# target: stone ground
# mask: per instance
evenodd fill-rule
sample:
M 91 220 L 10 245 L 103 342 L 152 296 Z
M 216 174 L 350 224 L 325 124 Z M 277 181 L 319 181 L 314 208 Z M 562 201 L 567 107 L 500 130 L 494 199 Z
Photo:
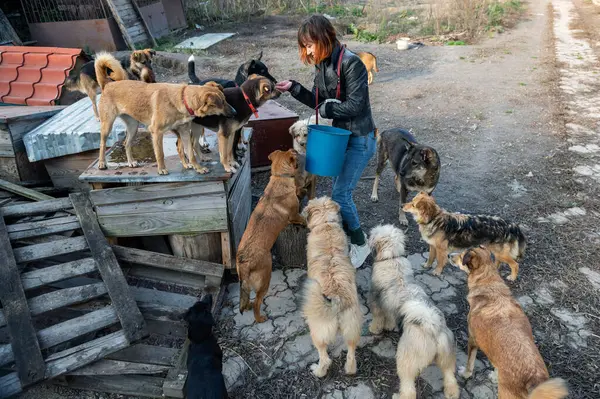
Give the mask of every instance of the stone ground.
M 302 269 L 278 269 L 273 272 L 269 294 L 265 301 L 265 310 L 269 320 L 260 324 L 255 324 L 252 312 L 239 313 L 239 284 L 231 283 L 227 288 L 226 300 L 221 312 L 220 322 L 229 325 L 228 335 L 236 336 L 236 341 L 231 348 L 226 341 L 222 346 L 225 355 L 224 372 L 228 389 L 237 397 L 236 392 L 243 391 L 240 397 L 253 397 L 253 393 L 246 390 L 249 379 L 260 386 L 261 379 L 271 379 L 294 370 L 305 370 L 319 358 L 312 344 L 309 331 L 301 315 L 299 300 L 299 291 L 307 273 Z M 399 387 L 394 374 L 395 354 L 399 332 L 389 332 L 376 336 L 369 333 L 368 327 L 372 317 L 366 300 L 370 282 L 371 266 L 366 266 L 357 271 L 357 284 L 364 317 L 362 335 L 357 353 L 358 371 L 356 377 L 344 377 L 343 364 L 345 357 L 345 346 L 340 338 L 330 349 L 334 364 L 324 382 L 314 389 L 291 396 L 291 392 L 281 393 L 272 392 L 270 397 L 295 397 L 348 399 L 352 398 L 363 399 L 379 398 L 385 393 L 387 397 Z M 459 309 L 453 301 L 463 294 L 467 276 L 459 270 L 447 267 L 442 278 L 434 276 L 421 266 L 427 254 L 416 254 L 409 257 L 415 274 L 415 278 L 447 317 L 452 317 L 465 309 Z M 497 394 L 496 387 L 487 374 L 492 369 L 488 361 L 476 360 L 475 376 L 468 381 L 458 378 L 463 388 L 460 398 L 494 398 Z M 422 384 L 427 384 L 428 397 L 443 397 L 442 375 L 436 366 L 430 366 L 421 374 Z M 366 378 L 362 371 L 373 366 L 364 364 L 376 356 L 384 366 L 379 370 L 374 370 L 378 377 Z M 257 349 L 251 358 L 244 358 L 234 347 L 242 342 L 249 343 Z M 465 365 L 466 353 L 460 348 L 457 352 L 457 363 Z M 530 304 L 534 302 L 530 297 L 518 298 L 523 304 Z M 318 379 L 309 374 L 304 378 Z M 263 386 L 260 390 L 269 390 L 269 386 Z

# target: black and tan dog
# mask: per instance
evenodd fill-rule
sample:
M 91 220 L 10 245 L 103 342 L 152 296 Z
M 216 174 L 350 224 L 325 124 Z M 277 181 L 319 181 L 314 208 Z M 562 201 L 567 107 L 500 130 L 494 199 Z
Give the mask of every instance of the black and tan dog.
M 72 91 L 78 91 L 89 96 L 96 119 L 100 120 L 96 103 L 97 91 L 104 86 L 106 82 L 100 83 L 96 74 L 95 63 L 103 65 L 109 71 L 108 78 L 113 81 L 126 80 L 139 80 L 148 83 L 155 83 L 155 77 L 152 68 L 152 59 L 156 53 L 153 49 L 147 49 L 133 51 L 129 57 L 117 59 L 111 54 L 104 52 L 98 53 L 95 57 L 95 59 L 84 64 L 77 74 L 68 78 L 65 83 L 65 89 Z
M 275 89 L 275 84 L 268 78 L 254 75 L 239 87 L 227 88 L 223 89 L 227 102 L 235 109 L 236 113 L 235 117 L 215 116 L 194 118 L 191 131 L 191 142 L 178 141 L 178 148 L 183 150 L 185 146 L 185 152 L 189 160 L 193 160 L 195 155 L 199 156 L 201 161 L 205 161 L 199 141 L 203 141 L 204 127 L 217 132 L 220 162 L 227 172 L 235 173 L 240 166 L 234 155 L 234 145 L 240 141 L 242 128 L 248 121 L 254 112 L 268 100 L 277 98 L 282 94 Z
M 468 294 L 467 298 L 470 308 L 468 316 L 468 350 L 466 367 L 460 372 L 465 379 L 472 375 L 478 348 L 483 351 L 497 371 L 498 383 L 498 398 L 516 399 L 557 399 L 566 397 L 568 393 L 565 382 L 559 378 L 549 379 L 549 373 L 535 344 L 530 323 L 518 302 L 514 299 L 509 288 L 499 275 L 493 253 L 485 247 L 475 247 L 450 256 L 450 262 L 468 274 Z
M 418 224 L 422 239 L 429 244 L 429 257 L 424 266 L 428 268 L 432 266 L 434 259 L 437 260 L 437 266 L 434 272 L 435 276 L 441 274 L 446 263 L 449 250 L 460 250 L 479 245 L 486 245 L 495 255 L 498 266 L 503 262 L 508 264 L 512 270 L 508 280 L 516 280 L 519 268 L 517 261 L 523 256 L 526 246 L 526 239 L 518 224 L 508 222 L 496 216 L 480 215 L 472 215 L 448 212 L 438 206 L 432 196 L 421 191 L 411 202 L 404 205 L 403 210 L 412 214 Z
M 212 313 L 213 298 L 209 293 L 188 310 L 184 317 L 188 328 L 188 339 L 190 343 L 189 348 L 187 362 L 188 376 L 185 389 L 187 399 L 226 399 L 228 396 L 222 371 L 222 363 L 223 353 L 212 331 L 215 322 Z
M 435 149 L 418 143 L 408 131 L 399 128 L 395 128 L 384 131 L 377 135 L 377 158 L 376 175 L 372 190 L 371 199 L 374 203 L 378 201 L 378 188 L 380 176 L 385 167 L 388 159 L 395 174 L 396 189 L 400 194 L 399 219 L 400 225 L 407 225 L 408 221 L 402 209 L 403 204 L 407 201 L 408 192 L 416 192 L 423 191 L 429 194 L 435 189 L 439 179 L 441 165 L 439 157 Z
M 262 50 L 258 56 L 244 63 L 238 68 L 235 80 L 230 80 L 219 78 L 215 78 L 203 80 L 200 80 L 195 73 L 195 59 L 193 55 L 188 58 L 188 76 L 192 84 L 198 85 L 202 85 L 210 81 L 213 81 L 219 84 L 225 88 L 230 88 L 240 86 L 252 75 L 255 74 L 266 77 L 274 83 L 277 83 L 276 79 L 270 74 L 267 66 L 261 61 L 263 54 Z

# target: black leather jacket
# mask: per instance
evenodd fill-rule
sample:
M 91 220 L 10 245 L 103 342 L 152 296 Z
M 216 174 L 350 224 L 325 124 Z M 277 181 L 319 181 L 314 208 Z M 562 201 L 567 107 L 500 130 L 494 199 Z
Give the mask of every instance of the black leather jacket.
M 328 103 L 321 110 L 320 116 L 333 120 L 333 126 L 351 131 L 353 136 L 364 136 L 373 131 L 375 127 L 370 106 L 368 84 L 368 75 L 364 65 L 358 56 L 346 49 L 342 58 L 341 75 L 341 85 L 340 98 L 341 104 L 333 103 Z M 336 99 L 337 79 L 337 67 L 341 46 L 337 45 L 334 49 L 331 56 L 316 66 L 315 80 L 312 92 L 308 90 L 299 83 L 294 80 L 289 93 L 299 101 L 313 109 L 316 107 L 315 96 L 316 87 L 319 87 L 319 104 L 326 99 Z

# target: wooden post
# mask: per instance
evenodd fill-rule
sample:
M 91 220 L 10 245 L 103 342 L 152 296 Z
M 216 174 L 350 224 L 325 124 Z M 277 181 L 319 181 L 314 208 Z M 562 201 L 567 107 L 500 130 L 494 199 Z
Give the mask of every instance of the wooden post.
M 114 3 L 114 0 L 105 0 L 111 10 L 112 14 L 120 29 L 124 39 L 130 50 L 134 51 L 136 49 L 135 44 L 129 34 L 123 20 L 120 15 Z
M 275 252 L 282 265 L 287 267 L 302 268 L 306 267 L 307 260 L 306 259 L 307 231 L 305 227 L 298 225 L 290 224 L 281 232 L 274 246 Z

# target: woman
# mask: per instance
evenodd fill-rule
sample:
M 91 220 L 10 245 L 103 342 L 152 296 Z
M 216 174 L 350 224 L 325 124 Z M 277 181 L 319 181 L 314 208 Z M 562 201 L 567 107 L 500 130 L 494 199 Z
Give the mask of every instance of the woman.
M 298 43 L 301 60 L 306 64 L 315 65 L 315 80 L 312 92 L 293 80 L 280 81 L 276 86 L 279 91 L 289 91 L 294 98 L 311 108 L 318 108 L 319 116 L 333 120 L 333 126 L 352 131 L 346 151 L 342 173 L 333 179 L 333 188 L 332 197 L 340 206 L 345 229 L 350 238 L 350 256 L 353 265 L 358 268 L 363 264 L 370 251 L 367 244 L 365 235 L 361 228 L 357 210 L 352 197 L 352 193 L 369 161 L 375 152 L 376 142 L 374 135 L 375 128 L 370 106 L 368 88 L 368 74 L 364 65 L 356 55 L 343 47 L 337 39 L 335 29 L 328 19 L 317 14 L 304 21 L 298 30 Z M 338 64 L 340 76 L 338 80 Z

